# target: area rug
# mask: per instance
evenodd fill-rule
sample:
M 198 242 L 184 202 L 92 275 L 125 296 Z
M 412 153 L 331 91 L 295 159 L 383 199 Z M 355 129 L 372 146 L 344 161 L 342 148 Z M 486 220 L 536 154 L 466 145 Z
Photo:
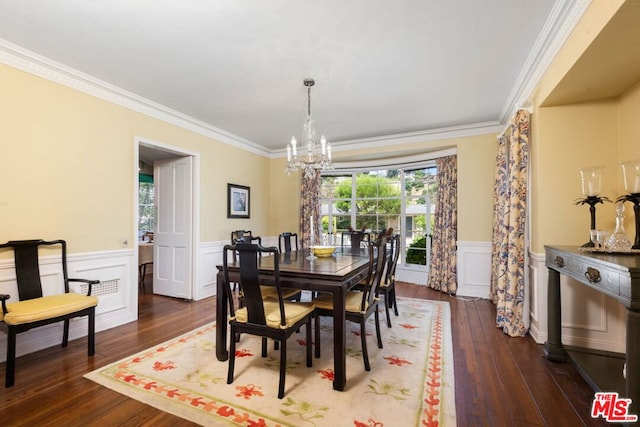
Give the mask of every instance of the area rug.
M 347 322 L 347 383 L 344 392 L 332 390 L 333 370 L 332 318 L 322 318 L 322 358 L 313 360 L 313 368 L 305 367 L 305 330 L 289 339 L 284 399 L 277 399 L 279 353 L 270 343 L 268 357 L 261 358 L 260 338 L 243 335 L 236 349 L 235 379 L 231 385 L 226 384 L 228 363 L 217 361 L 215 354 L 215 324 L 210 324 L 154 347 L 89 373 L 85 377 L 113 390 L 167 412 L 205 426 L 353 426 L 357 427 L 456 426 L 450 310 L 448 302 L 398 298 L 399 317 L 392 316 L 393 328 L 386 328 L 383 311 L 380 315 L 384 349 L 377 348 L 373 318 L 367 326 L 368 344 L 371 372 L 364 371 L 358 325 Z

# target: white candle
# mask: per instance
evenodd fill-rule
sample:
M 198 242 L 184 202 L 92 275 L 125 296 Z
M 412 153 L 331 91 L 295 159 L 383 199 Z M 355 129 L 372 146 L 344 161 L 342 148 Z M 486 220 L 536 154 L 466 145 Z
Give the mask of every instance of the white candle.
M 295 137 L 292 137 L 291 142 L 292 149 L 292 153 L 294 157 L 297 155 L 297 141 Z
M 331 147 L 329 144 L 327 147 L 327 156 L 330 161 L 332 157 L 331 152 Z
M 310 236 L 312 236 L 313 238 L 314 232 L 314 228 L 313 217 L 310 217 Z
M 323 156 L 326 154 L 326 139 L 324 135 L 321 138 L 321 152 Z
M 640 193 L 640 174 L 637 170 L 636 172 L 633 188 L 631 192 L 636 194 L 639 193 Z
M 290 163 L 291 160 L 291 146 L 287 145 L 287 158 Z
M 592 181 L 588 181 L 588 185 L 587 196 L 595 196 L 595 195 L 593 187 L 593 183 Z

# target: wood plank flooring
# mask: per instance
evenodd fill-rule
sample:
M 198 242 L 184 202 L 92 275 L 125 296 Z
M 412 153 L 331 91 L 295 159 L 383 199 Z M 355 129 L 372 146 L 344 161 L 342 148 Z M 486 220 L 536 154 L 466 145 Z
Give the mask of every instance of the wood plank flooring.
M 96 355 L 90 359 L 86 355 L 86 338 L 70 342 L 66 349 L 54 347 L 17 359 L 16 385 L 10 389 L 0 388 L 0 425 L 7 426 L 186 426 L 194 424 L 116 393 L 83 378 L 83 374 L 215 320 L 215 298 L 195 302 L 150 295 L 140 294 L 139 321 L 98 333 L 96 337 Z M 543 358 L 542 347 L 529 338 L 510 338 L 495 327 L 495 307 L 487 300 L 475 300 L 451 297 L 422 286 L 398 283 L 398 296 L 448 301 L 451 307 L 454 356 L 456 406 L 458 426 L 607 426 L 604 421 L 589 418 L 593 392 L 571 365 L 550 362 Z M 4 364 L 0 364 L 0 382 L 4 385 Z

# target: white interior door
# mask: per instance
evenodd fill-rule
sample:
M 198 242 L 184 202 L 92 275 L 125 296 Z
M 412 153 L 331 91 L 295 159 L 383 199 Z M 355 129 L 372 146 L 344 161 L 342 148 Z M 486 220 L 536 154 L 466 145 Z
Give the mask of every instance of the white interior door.
M 156 227 L 154 237 L 153 289 L 155 294 L 188 299 L 192 298 L 192 216 L 192 191 L 193 187 L 192 176 L 192 156 L 154 162 L 154 172 L 156 213 Z

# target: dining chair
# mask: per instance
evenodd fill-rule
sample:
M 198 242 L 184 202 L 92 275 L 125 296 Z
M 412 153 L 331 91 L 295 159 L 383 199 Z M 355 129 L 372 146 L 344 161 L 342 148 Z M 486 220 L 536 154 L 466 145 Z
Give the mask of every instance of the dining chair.
M 278 246 L 281 253 L 291 252 L 292 250 L 299 251 L 298 241 L 298 237 L 297 233 L 284 232 L 279 235 L 279 239 Z M 284 251 L 283 249 L 284 246 Z
M 306 325 L 306 361 L 307 367 L 312 367 L 312 350 L 311 319 L 314 312 L 314 303 L 302 302 L 291 302 L 284 298 L 280 279 L 279 258 L 279 250 L 275 247 L 263 247 L 259 244 L 239 242 L 235 245 L 225 245 L 223 253 L 223 270 L 228 293 L 230 336 L 234 337 L 241 333 L 245 333 L 262 337 L 262 357 L 267 357 L 267 338 L 271 338 L 280 344 L 280 358 L 278 398 L 283 398 L 285 386 L 287 339 L 304 325 Z M 275 299 L 263 297 L 259 276 L 259 257 L 264 254 L 274 256 L 274 268 L 272 277 L 275 285 L 276 295 Z M 237 253 L 239 260 L 239 270 L 241 286 L 244 292 L 245 306 L 235 310 L 233 299 L 229 285 L 229 253 Z M 236 339 L 230 339 L 229 360 L 227 384 L 231 384 L 234 380 L 234 374 Z
M 395 273 L 400 251 L 400 235 L 398 234 L 393 235 L 389 234 L 385 238 L 390 245 L 389 256 L 387 260 L 385 272 L 381 280 L 379 289 L 379 293 L 384 295 L 384 305 L 386 314 L 387 326 L 391 329 L 390 308 L 393 308 L 395 316 L 399 316 L 397 305 L 395 290 Z
M 365 287 L 362 292 L 347 290 L 345 297 L 345 314 L 346 320 L 359 324 L 364 364 L 366 371 L 370 371 L 370 366 L 366 341 L 366 323 L 370 316 L 374 314 L 378 348 L 383 348 L 380 328 L 378 306 L 378 290 L 384 270 L 386 258 L 386 252 L 384 246 L 384 239 L 379 239 L 368 246 L 370 262 L 370 266 Z M 321 354 L 320 335 L 320 316 L 334 316 L 333 296 L 325 293 L 312 300 L 315 305 L 315 357 L 319 358 Z
M 341 246 L 345 247 L 344 246 L 345 235 L 349 237 L 350 243 L 351 248 L 360 248 L 364 242 L 365 246 L 370 243 L 370 233 L 362 231 L 357 231 L 355 230 L 353 231 L 342 232 L 341 242 Z
M 247 240 L 248 238 L 248 242 L 256 241 L 260 244 L 262 244 L 261 237 L 257 236 L 253 237 L 252 231 L 248 230 L 235 230 L 231 232 L 231 240 L 230 244 L 232 245 L 236 244 L 240 240 Z M 240 293 L 239 288 L 236 282 L 233 287 L 233 291 L 239 291 Z M 236 255 L 234 252 L 233 260 L 236 261 Z
M 7 347 L 5 387 L 14 386 L 15 372 L 16 334 L 38 327 L 54 323 L 63 322 L 62 347 L 66 347 L 68 343 L 70 318 L 88 316 L 88 356 L 95 355 L 95 308 L 98 303 L 98 298 L 91 295 L 92 285 L 99 284 L 100 280 L 69 278 L 67 271 L 67 246 L 64 240 L 45 241 L 41 240 L 18 240 L 0 244 L 0 248 L 13 248 L 18 297 L 16 302 L 9 302 L 11 295 L 0 295 L 2 306 L 0 326 L 7 334 Z M 60 249 L 61 255 L 62 286 L 60 292 L 44 296 L 39 265 L 39 249 L 49 246 Z M 69 282 L 79 282 L 86 286 L 86 294 L 70 292 Z

